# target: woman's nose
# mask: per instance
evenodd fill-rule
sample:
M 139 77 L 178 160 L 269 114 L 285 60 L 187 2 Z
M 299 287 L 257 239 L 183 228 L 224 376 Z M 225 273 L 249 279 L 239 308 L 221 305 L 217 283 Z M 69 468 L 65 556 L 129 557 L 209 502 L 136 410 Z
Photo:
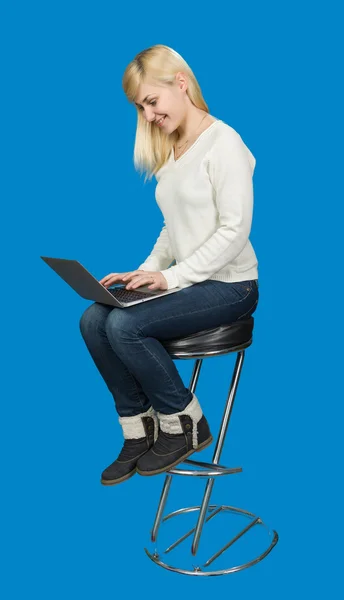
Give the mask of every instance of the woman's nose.
M 153 112 L 151 111 L 147 112 L 145 114 L 147 121 L 149 121 L 150 122 L 155 120 L 155 116 Z

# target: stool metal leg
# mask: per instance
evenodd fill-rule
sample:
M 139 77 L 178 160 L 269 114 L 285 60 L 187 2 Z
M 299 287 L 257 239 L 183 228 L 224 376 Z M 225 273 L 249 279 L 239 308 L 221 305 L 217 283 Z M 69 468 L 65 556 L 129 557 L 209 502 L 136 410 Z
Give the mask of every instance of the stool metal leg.
M 260 561 L 271 552 L 278 541 L 278 533 L 274 530 L 270 531 L 261 518 L 248 511 L 228 505 L 210 505 L 210 499 L 214 483 L 214 477 L 237 473 L 242 471 L 241 467 L 230 469 L 219 464 L 220 459 L 237 389 L 245 355 L 245 351 L 242 346 L 238 351 L 227 400 L 216 443 L 212 462 L 208 463 L 189 459 L 184 461 L 192 470 L 181 469 L 175 466 L 167 473 L 161 495 L 151 535 L 151 541 L 156 542 L 161 523 L 179 515 L 199 511 L 197 524 L 165 549 L 164 554 L 168 554 L 174 549 L 194 534 L 191 550 L 191 554 L 195 556 L 197 552 L 203 527 L 207 523 L 218 515 L 222 515 L 226 512 L 249 518 L 251 522 L 240 531 L 226 544 L 219 550 L 211 555 L 202 566 L 195 566 L 190 570 L 169 565 L 162 561 L 156 549 L 153 554 L 145 547 L 145 552 L 151 560 L 165 569 L 182 574 L 201 576 L 210 576 L 228 574 L 250 567 Z M 258 525 L 263 526 L 268 532 L 270 539 L 269 546 L 254 559 L 242 564 L 225 569 L 214 571 L 204 571 L 210 565 L 238 540 Z M 179 509 L 163 517 L 163 515 L 172 481 L 172 474 L 188 476 L 199 476 L 208 477 L 201 505 Z M 199 355 L 195 362 L 190 384 L 190 391 L 195 392 L 203 360 Z M 201 471 L 195 469 L 194 467 L 201 467 Z
M 159 527 L 162 519 L 163 513 L 166 503 L 172 481 L 172 475 L 167 474 L 165 480 L 159 503 L 153 527 L 151 535 L 151 539 L 154 543 L 156 541 Z M 190 391 L 194 393 L 196 388 L 203 360 L 198 358 L 195 362 L 193 370 L 189 387 Z
M 212 463 L 218 465 L 221 454 L 232 410 L 244 359 L 245 350 L 238 353 L 227 400 L 214 453 Z M 199 544 L 201 534 L 209 504 L 210 498 L 214 483 L 214 478 L 209 478 L 207 482 L 205 491 L 200 510 L 191 550 L 193 555 L 196 554 Z

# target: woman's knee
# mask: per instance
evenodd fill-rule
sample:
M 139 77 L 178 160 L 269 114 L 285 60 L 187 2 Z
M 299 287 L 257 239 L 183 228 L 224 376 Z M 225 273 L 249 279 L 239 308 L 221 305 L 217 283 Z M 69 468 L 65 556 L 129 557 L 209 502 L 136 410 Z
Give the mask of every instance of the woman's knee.
M 105 306 L 98 303 L 93 303 L 84 311 L 80 318 L 79 323 L 80 332 L 84 338 L 88 335 L 98 330 L 100 325 L 104 325 L 108 315 L 109 311 Z
M 137 326 L 136 319 L 133 312 L 124 309 L 116 308 L 112 310 L 107 319 L 105 325 L 105 331 L 108 338 L 110 340 L 114 343 L 118 340 L 119 342 L 122 335 L 129 336 L 127 335 L 135 334 L 137 330 Z

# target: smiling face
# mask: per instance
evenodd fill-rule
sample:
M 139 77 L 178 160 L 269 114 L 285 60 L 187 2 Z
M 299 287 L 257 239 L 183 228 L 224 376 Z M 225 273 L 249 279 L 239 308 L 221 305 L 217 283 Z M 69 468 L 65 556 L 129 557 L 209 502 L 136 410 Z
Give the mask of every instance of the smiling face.
M 138 110 L 142 112 L 146 120 L 153 123 L 155 127 L 160 127 L 165 133 L 170 134 L 177 128 L 185 116 L 186 108 L 185 100 L 186 94 L 186 79 L 181 75 L 177 74 L 176 79 L 173 85 L 161 85 L 146 83 L 141 83 L 139 87 L 135 101 Z M 162 124 L 158 126 L 157 121 L 164 117 Z

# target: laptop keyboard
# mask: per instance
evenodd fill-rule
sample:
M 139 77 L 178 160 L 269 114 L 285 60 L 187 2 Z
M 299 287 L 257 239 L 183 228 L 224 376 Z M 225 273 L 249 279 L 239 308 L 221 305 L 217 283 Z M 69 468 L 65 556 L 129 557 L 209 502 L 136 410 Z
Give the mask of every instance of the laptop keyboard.
M 107 289 L 118 301 L 123 302 L 130 302 L 140 300 L 144 297 L 152 297 L 157 295 L 157 291 L 151 293 L 147 292 L 139 292 L 135 290 L 128 290 L 123 287 L 112 289 Z

